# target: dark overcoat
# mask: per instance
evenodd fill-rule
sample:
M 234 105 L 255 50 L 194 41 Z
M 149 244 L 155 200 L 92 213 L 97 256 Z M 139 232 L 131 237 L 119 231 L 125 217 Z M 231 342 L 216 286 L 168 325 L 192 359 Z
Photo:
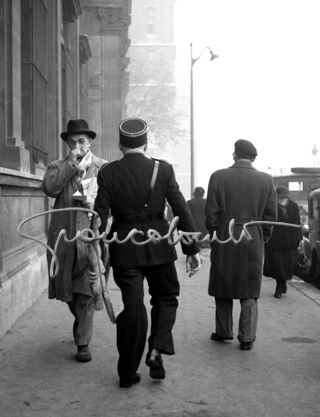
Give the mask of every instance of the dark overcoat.
M 208 233 L 208 232 L 205 226 L 205 215 L 206 199 L 202 197 L 198 196 L 196 196 L 192 199 L 187 201 L 190 210 L 195 223 L 196 231 L 198 232 L 202 232 L 201 238 L 203 239 Z
M 265 246 L 265 255 L 263 273 L 266 276 L 271 277 L 279 281 L 291 280 L 298 261 L 298 247 L 302 239 L 302 229 L 286 226 L 279 225 L 274 227 L 273 234 Z M 278 222 L 301 225 L 299 209 L 298 204 L 291 200 L 288 200 L 288 204 L 285 210 L 278 204 Z
M 118 216 L 140 216 L 141 210 L 146 202 L 155 161 L 141 153 L 128 153 L 120 160 L 104 165 L 98 175 L 98 192 L 95 204 L 95 210 L 99 213 L 101 220 L 101 232 L 106 229 L 107 221 L 110 211 L 114 218 L 108 238 L 111 238 L 116 231 L 120 240 L 124 240 L 131 230 L 135 228 L 143 232 L 144 236 L 136 235 L 135 239 L 142 242 L 146 240 L 148 230 L 154 229 L 162 236 L 167 235 L 169 228 L 169 222 L 164 218 L 144 221 L 116 222 Z M 179 217 L 179 229 L 186 232 L 195 232 L 193 220 L 185 199 L 181 192 L 177 183 L 172 165 L 163 160 L 159 160 L 159 168 L 153 191 L 147 209 L 147 215 L 160 214 L 165 212 L 166 199 L 170 205 L 175 216 Z M 175 247 L 169 245 L 166 239 L 157 244 L 151 243 L 144 245 L 135 245 L 130 240 L 123 244 L 113 243 L 109 245 L 111 266 L 131 267 L 166 264 L 175 261 L 177 257 Z M 182 249 L 185 254 L 190 255 L 199 252 L 198 244 L 194 243 L 190 246 L 182 245 Z
M 270 175 L 259 171 L 252 167 L 251 162 L 239 161 L 227 169 L 218 170 L 212 174 L 208 186 L 206 211 L 206 227 L 212 235 L 215 230 L 218 238 L 223 241 L 229 238 L 229 221 L 235 219 L 234 237 L 239 239 L 244 223 L 259 220 L 273 222 L 277 221 L 277 211 L 276 194 L 272 179 Z M 209 295 L 220 298 L 237 299 L 259 298 L 262 278 L 263 246 L 265 241 L 269 239 L 272 232 L 272 225 L 254 225 L 247 228 L 253 238 L 253 242 L 249 242 L 245 237 L 237 246 L 232 241 L 222 245 L 213 241 L 211 252 L 211 264 L 209 284 Z
M 266 248 L 273 251 L 283 250 L 290 249 L 297 249 L 302 239 L 302 228 L 297 228 L 285 226 L 275 226 L 271 237 L 267 243 Z M 297 203 L 291 200 L 288 200 L 288 205 L 285 211 L 278 207 L 278 218 L 277 222 L 288 223 L 292 224 L 301 225 L 299 207 Z
M 89 268 L 86 253 L 87 244 L 80 241 L 79 239 L 71 243 L 66 243 L 62 237 L 58 246 L 57 253 L 59 264 L 59 271 L 57 276 L 53 279 L 49 278 L 49 299 L 56 299 L 67 302 L 72 301 L 74 292 L 84 294 L 90 296 L 92 295 L 88 277 Z M 77 191 L 83 194 L 82 187 L 75 177 L 76 169 L 69 164 L 67 157 L 66 159 L 54 161 L 48 165 L 41 187 L 44 192 L 50 197 L 55 198 L 54 209 L 58 209 L 72 207 L 83 207 L 80 201 L 72 198 L 72 195 Z M 62 229 L 66 230 L 68 239 L 74 238 L 77 232 L 90 227 L 90 223 L 87 213 L 80 211 L 66 211 L 52 213 L 48 234 L 48 245 L 53 249 L 59 234 Z M 86 179 L 97 177 L 100 167 L 107 162 L 93 155 L 91 163 L 86 172 Z M 52 256 L 50 252 L 47 252 L 48 266 L 50 266 Z

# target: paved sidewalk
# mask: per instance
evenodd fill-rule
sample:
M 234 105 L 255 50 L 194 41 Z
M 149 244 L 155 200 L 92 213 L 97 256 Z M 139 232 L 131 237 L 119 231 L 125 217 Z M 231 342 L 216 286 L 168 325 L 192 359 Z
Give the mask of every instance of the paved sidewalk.
M 241 351 L 236 337 L 232 342 L 212 342 L 209 337 L 214 328 L 215 300 L 207 295 L 208 276 L 210 264 L 207 250 L 201 271 L 194 278 L 188 278 L 185 272 L 184 259 L 182 255 L 177 262 L 181 286 L 180 304 L 174 332 L 176 355 L 163 358 L 168 377 L 162 381 L 153 381 L 148 374 L 148 370 L 143 361 L 140 367 L 142 382 L 129 389 L 119 389 L 116 369 L 117 355 L 115 340 L 115 326 L 109 320 L 105 311 L 96 312 L 94 334 L 91 346 L 93 361 L 86 363 L 79 363 L 74 360 L 76 350 L 72 338 L 72 318 L 65 304 L 55 300 L 48 300 L 46 294 L 22 317 L 0 342 L 0 417 L 150 417 L 272 417 L 320 417 L 320 291 L 296 277 L 288 286 L 288 293 L 279 300 L 274 298 L 275 280 L 268 278 L 263 279 L 261 298 L 259 302 L 259 318 L 257 340 L 252 351 Z M 120 292 L 110 277 L 109 290 L 116 314 L 122 310 Z M 239 308 L 239 302 L 234 302 L 234 322 L 236 335 Z M 149 301 L 149 296 L 146 289 L 146 305 Z

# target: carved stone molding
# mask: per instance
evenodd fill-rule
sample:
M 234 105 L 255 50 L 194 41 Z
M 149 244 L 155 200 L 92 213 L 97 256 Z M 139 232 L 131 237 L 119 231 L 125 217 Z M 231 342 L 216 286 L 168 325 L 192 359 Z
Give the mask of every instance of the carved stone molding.
M 128 25 L 128 16 L 125 17 L 123 7 L 119 6 L 107 6 L 103 8 L 98 8 L 97 11 L 98 18 L 102 20 L 103 24 L 105 30 L 121 30 L 125 29 Z
M 102 77 L 103 77 L 102 73 L 94 73 L 90 75 L 90 88 L 95 88 L 102 89 Z

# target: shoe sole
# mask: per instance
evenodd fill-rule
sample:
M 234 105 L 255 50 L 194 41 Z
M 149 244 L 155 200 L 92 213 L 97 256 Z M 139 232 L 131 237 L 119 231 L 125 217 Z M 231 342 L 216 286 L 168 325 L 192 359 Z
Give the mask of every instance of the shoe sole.
M 76 360 L 79 362 L 88 362 L 92 360 L 92 357 L 76 357 Z
M 119 387 L 124 388 L 130 388 L 132 385 L 140 383 L 141 379 L 141 378 L 140 374 L 139 376 L 135 376 L 132 381 L 124 381 L 119 383 Z
M 240 344 L 240 349 L 245 351 L 250 350 L 253 348 L 253 345 L 249 346 L 241 346 Z
M 233 340 L 233 337 L 215 337 L 211 335 L 210 338 L 211 340 L 216 341 L 222 341 L 229 340 Z
M 150 366 L 150 372 L 149 374 L 152 379 L 165 379 L 165 371 L 162 365 L 159 361 L 154 360 L 150 358 L 146 360 L 146 364 L 149 368 Z

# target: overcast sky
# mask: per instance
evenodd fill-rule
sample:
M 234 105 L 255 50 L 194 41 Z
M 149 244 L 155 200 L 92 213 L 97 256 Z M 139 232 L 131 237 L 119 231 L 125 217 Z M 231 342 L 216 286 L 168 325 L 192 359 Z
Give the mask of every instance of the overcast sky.
M 197 148 L 198 183 L 207 184 L 210 175 L 214 170 L 231 165 L 234 142 L 240 138 L 248 139 L 256 145 L 259 152 L 254 167 L 269 172 L 279 170 L 299 166 L 315 166 L 312 151 L 315 144 L 318 149 L 318 161 L 320 153 L 320 0 L 176 0 L 176 41 L 178 63 L 188 83 L 190 79 L 190 41 L 194 46 L 194 57 L 198 56 L 207 45 L 220 57 L 211 62 L 209 55 L 204 54 L 194 66 L 195 137 Z

